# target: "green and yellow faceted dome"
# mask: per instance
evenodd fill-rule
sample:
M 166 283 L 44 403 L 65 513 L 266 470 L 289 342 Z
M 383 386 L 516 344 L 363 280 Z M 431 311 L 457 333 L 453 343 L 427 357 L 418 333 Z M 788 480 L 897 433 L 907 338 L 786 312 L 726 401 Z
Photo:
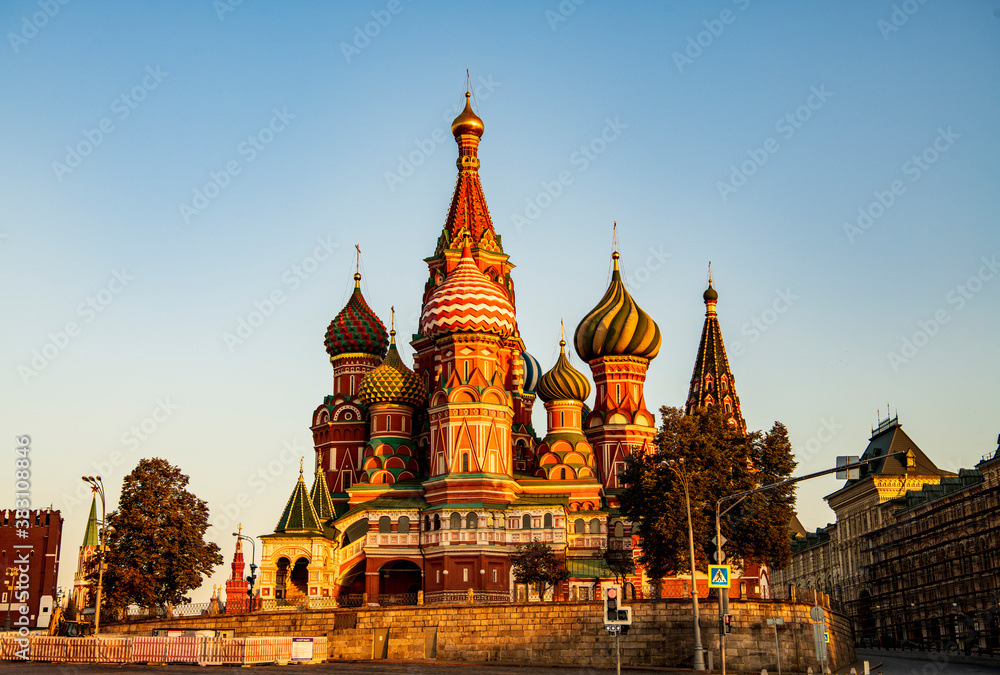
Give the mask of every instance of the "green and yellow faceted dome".
M 560 355 L 554 367 L 540 377 L 537 387 L 537 395 L 545 402 L 561 400 L 585 401 L 590 395 L 590 383 L 584 375 L 570 364 L 565 352 L 566 341 L 560 340 Z
M 399 403 L 417 407 L 427 403 L 427 393 L 424 384 L 418 376 L 402 362 L 395 344 L 395 331 L 390 332 L 391 340 L 387 354 L 380 365 L 371 371 L 362 379 L 358 392 L 359 397 L 364 405 L 368 406 L 379 403 Z
M 614 261 L 611 282 L 604 296 L 598 304 L 578 325 L 575 335 L 575 345 L 578 355 L 587 363 L 604 356 L 631 356 L 649 359 L 655 358 L 660 348 L 662 339 L 658 326 L 638 305 L 627 291 L 621 277 L 618 263 L 619 255 L 616 250 L 612 256 Z
M 354 274 L 355 288 L 348 302 L 329 325 L 325 337 L 325 347 L 331 358 L 344 354 L 355 353 L 362 353 L 381 357 L 385 355 L 389 339 L 383 323 L 367 304 L 360 289 L 361 274 Z

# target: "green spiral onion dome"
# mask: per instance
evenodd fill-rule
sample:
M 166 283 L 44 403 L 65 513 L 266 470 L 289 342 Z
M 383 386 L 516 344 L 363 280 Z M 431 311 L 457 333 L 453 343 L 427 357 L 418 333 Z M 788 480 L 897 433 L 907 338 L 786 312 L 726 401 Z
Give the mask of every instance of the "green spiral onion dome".
M 389 339 L 384 325 L 368 305 L 360 290 L 361 274 L 354 274 L 355 288 L 348 302 L 329 325 L 325 337 L 325 347 L 331 358 L 342 354 L 353 353 L 364 353 L 381 357 L 385 355 Z
M 557 400 L 568 400 L 583 401 L 587 399 L 590 393 L 590 384 L 584 375 L 570 364 L 565 352 L 566 341 L 560 340 L 560 355 L 554 367 L 541 376 L 537 388 L 537 394 L 545 402 Z
M 619 254 L 616 250 L 612 255 L 614 262 L 611 282 L 601 301 L 579 324 L 575 333 L 575 345 L 577 353 L 586 362 L 605 356 L 623 355 L 652 359 L 658 354 L 662 339 L 658 326 L 636 303 L 626 289 L 622 281 L 618 263 Z
M 391 342 L 387 353 L 381 364 L 366 375 L 361 381 L 358 392 L 359 397 L 364 405 L 369 406 L 375 403 L 401 403 L 416 407 L 427 403 L 427 393 L 424 384 L 418 376 L 402 362 L 395 344 L 395 331 L 391 331 Z

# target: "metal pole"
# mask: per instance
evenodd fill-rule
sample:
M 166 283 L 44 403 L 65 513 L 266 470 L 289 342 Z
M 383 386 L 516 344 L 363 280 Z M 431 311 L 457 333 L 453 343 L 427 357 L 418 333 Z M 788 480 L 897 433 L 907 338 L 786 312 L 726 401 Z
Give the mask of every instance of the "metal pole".
M 728 594 L 728 589 L 719 588 L 719 628 L 720 650 L 721 675 L 726 675 L 726 642 L 725 627 L 723 621 L 723 604 L 721 594 L 725 589 Z M 721 526 L 720 503 L 717 501 L 715 512 L 716 549 L 718 564 L 723 564 L 723 551 L 721 535 Z
M 106 520 L 106 510 L 105 497 L 102 482 L 99 493 L 102 503 L 102 514 L 100 544 L 99 574 L 95 612 L 95 626 L 94 635 L 97 636 L 99 632 L 103 584 L 103 574 L 105 561 L 106 547 L 106 533 L 107 529 Z M 96 478 L 100 483 L 100 477 Z
M 701 640 L 698 595 L 696 579 L 696 566 L 693 536 L 693 527 L 687 478 L 677 472 L 684 487 L 689 534 L 689 544 L 691 564 L 692 597 L 693 603 L 694 627 L 695 636 L 693 669 L 698 671 L 705 670 L 703 651 Z
M 620 662 L 620 653 L 619 638 L 621 630 L 620 625 L 615 632 L 616 638 L 616 674 L 621 675 Z

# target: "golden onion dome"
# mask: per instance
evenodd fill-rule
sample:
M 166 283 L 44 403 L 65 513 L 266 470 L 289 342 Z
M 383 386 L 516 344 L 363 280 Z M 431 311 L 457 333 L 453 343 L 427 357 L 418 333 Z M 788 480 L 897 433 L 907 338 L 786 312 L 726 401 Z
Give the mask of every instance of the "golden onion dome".
M 464 134 L 472 134 L 481 138 L 484 132 L 485 128 L 483 121 L 472 109 L 470 100 L 471 94 L 467 90 L 466 95 L 466 105 L 464 109 L 454 120 L 451 127 L 453 135 L 457 137 Z
M 402 362 L 395 344 L 395 330 L 390 332 L 390 344 L 387 354 L 380 365 L 365 375 L 359 386 L 358 395 L 364 405 L 369 406 L 375 403 L 400 403 L 416 407 L 427 403 L 426 387 L 420 378 Z
M 537 394 L 543 401 L 566 400 L 585 401 L 590 395 L 590 383 L 584 375 L 570 364 L 565 352 L 566 340 L 560 340 L 560 355 L 553 368 L 541 376 L 537 386 Z
M 622 280 L 618 263 L 619 256 L 617 249 L 613 254 L 613 270 L 611 282 L 604 296 L 598 304 L 579 324 L 575 333 L 575 348 L 580 357 L 588 363 L 599 357 L 619 355 L 640 357 L 647 359 L 655 358 L 660 348 L 662 339 L 658 326 L 636 303 L 626 289 Z

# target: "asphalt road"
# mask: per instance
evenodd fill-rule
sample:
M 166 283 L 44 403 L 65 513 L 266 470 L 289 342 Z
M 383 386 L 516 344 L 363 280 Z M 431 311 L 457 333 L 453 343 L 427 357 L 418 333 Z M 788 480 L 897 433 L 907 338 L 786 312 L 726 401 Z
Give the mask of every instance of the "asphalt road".
M 1000 672 L 1000 665 L 982 665 L 952 662 L 942 655 L 929 655 L 914 659 L 885 656 L 858 652 L 857 657 L 862 661 L 866 659 L 869 661 L 871 675 L 939 675 L 995 675 Z M 858 675 L 862 675 L 864 671 L 860 663 L 855 665 Z M 849 668 L 838 670 L 841 674 L 850 672 Z

